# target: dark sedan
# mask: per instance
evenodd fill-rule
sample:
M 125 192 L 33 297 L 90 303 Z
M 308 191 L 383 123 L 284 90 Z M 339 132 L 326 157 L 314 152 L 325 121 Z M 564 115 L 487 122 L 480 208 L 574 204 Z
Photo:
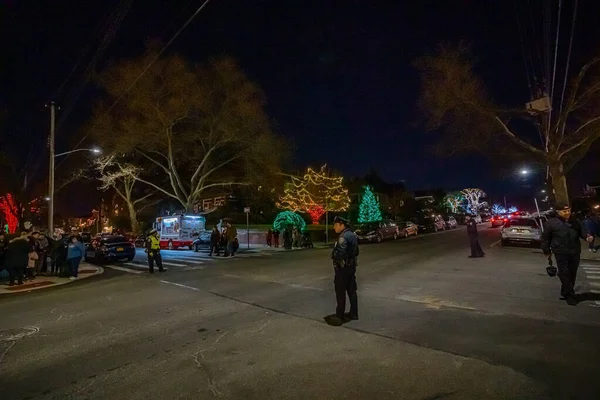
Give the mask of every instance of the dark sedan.
M 104 236 L 95 237 L 89 245 L 87 245 L 85 257 L 86 261 L 99 264 L 115 261 L 119 261 L 123 260 L 130 261 L 134 259 L 136 252 L 135 246 L 123 236 L 119 235 L 102 235 Z

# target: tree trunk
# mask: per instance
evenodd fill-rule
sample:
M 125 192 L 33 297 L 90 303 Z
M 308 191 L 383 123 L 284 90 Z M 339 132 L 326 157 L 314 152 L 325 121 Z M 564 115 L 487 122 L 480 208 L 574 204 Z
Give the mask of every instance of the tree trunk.
M 558 203 L 569 204 L 569 199 L 566 181 L 566 177 L 564 171 L 562 162 L 559 160 L 549 160 L 549 171 L 551 178 L 552 182 L 552 186 L 555 202 Z
M 128 205 L 128 210 L 129 214 L 131 231 L 137 233 L 139 233 L 139 224 L 137 218 L 137 213 L 135 209 L 134 205 L 128 202 L 127 207 Z

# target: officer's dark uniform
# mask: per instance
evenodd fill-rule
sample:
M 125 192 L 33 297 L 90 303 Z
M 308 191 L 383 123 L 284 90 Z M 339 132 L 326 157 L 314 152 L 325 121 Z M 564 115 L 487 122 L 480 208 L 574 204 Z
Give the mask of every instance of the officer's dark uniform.
M 337 302 L 336 317 L 343 321 L 345 316 L 354 319 L 358 319 L 358 305 L 356 276 L 357 258 L 359 254 L 358 241 L 357 235 L 348 228 L 348 222 L 342 218 L 336 217 L 335 222 L 343 223 L 346 227 L 340 234 L 331 254 L 334 266 L 335 274 L 334 284 Z M 350 313 L 345 315 L 346 293 L 350 300 Z
M 555 257 L 558 271 L 558 275 L 561 281 L 561 295 L 566 299 L 569 304 L 576 304 L 574 288 L 578 268 L 580 261 L 581 245 L 580 238 L 586 239 L 584 232 L 578 220 L 572 216 L 567 220 L 562 218 L 555 212 L 546 223 L 542 235 L 542 243 L 541 247 L 544 254 L 548 256 L 553 253 Z M 559 205 L 556 209 L 566 209 L 569 207 Z
M 466 223 L 467 228 L 467 232 L 469 239 L 471 251 L 470 257 L 473 258 L 483 257 L 485 253 L 483 251 L 480 245 L 478 238 L 477 224 L 474 218 L 470 218 Z
M 162 258 L 160 252 L 160 241 L 155 232 L 152 232 L 148 237 L 146 241 L 146 248 L 148 256 L 149 273 L 154 273 L 154 262 L 156 262 L 160 272 L 164 272 L 162 262 Z

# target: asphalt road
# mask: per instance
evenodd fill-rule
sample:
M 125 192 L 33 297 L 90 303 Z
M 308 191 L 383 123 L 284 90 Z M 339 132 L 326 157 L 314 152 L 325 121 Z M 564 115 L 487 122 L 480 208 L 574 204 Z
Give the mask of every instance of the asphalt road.
M 0 298 L 0 388 L 4 399 L 347 399 L 597 399 L 600 392 L 600 313 L 597 281 L 600 263 L 584 262 L 578 285 L 584 301 L 574 308 L 558 300 L 558 279 L 545 276 L 546 261 L 536 249 L 489 247 L 499 238 L 498 230 L 483 229 L 481 233 L 486 259 L 468 259 L 468 245 L 464 229 L 362 247 L 358 271 L 360 318 L 337 329 L 324 324 L 322 317 L 333 312 L 332 273 L 327 250 L 250 254 L 226 260 L 210 260 L 203 254 L 175 253 L 164 256 L 173 263 L 168 272 L 151 276 L 128 267 L 124 270 L 109 270 L 101 277 L 47 290 Z

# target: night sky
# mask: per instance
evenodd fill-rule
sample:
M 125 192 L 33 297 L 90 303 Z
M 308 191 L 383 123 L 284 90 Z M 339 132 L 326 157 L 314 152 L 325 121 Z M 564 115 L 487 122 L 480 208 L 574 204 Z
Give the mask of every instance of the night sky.
M 276 130 L 294 144 L 294 164 L 300 168 L 327 162 L 348 176 L 363 175 L 372 166 L 388 181 L 404 180 L 409 189 L 481 187 L 496 195 L 518 192 L 520 185 L 513 179 L 499 179 L 497 173 L 482 156 L 441 159 L 434 157 L 427 148 L 435 142 L 435 134 L 425 133 L 413 124 L 417 117 L 415 105 L 418 94 L 418 76 L 411 64 L 414 59 L 432 50 L 440 40 L 472 42 L 484 77 L 492 93 L 500 102 L 514 106 L 530 101 L 517 26 L 516 9 L 525 23 L 541 19 L 541 6 L 538 0 L 371 1 L 349 0 L 212 0 L 171 46 L 168 52 L 177 52 L 198 63 L 213 55 L 228 54 L 236 57 L 250 78 L 258 82 L 266 92 L 269 114 L 276 123 Z M 9 115 L 3 142 L 10 144 L 24 155 L 33 144 L 40 158 L 44 156 L 49 116 L 44 104 L 54 98 L 69 113 L 59 117 L 57 151 L 67 151 L 82 133 L 81 126 L 89 115 L 95 96 L 94 88 L 83 80 L 84 72 L 107 31 L 105 23 L 124 1 L 37 1 L 1 0 L 3 41 L 1 106 Z M 110 60 L 139 55 L 147 38 L 160 38 L 167 41 L 204 0 L 133 0 L 131 7 L 96 66 L 99 70 Z M 581 0 L 574 47 L 574 61 L 589 57 L 598 36 L 594 33 L 599 7 L 594 0 Z M 572 184 L 578 187 L 600 171 L 584 167 Z

